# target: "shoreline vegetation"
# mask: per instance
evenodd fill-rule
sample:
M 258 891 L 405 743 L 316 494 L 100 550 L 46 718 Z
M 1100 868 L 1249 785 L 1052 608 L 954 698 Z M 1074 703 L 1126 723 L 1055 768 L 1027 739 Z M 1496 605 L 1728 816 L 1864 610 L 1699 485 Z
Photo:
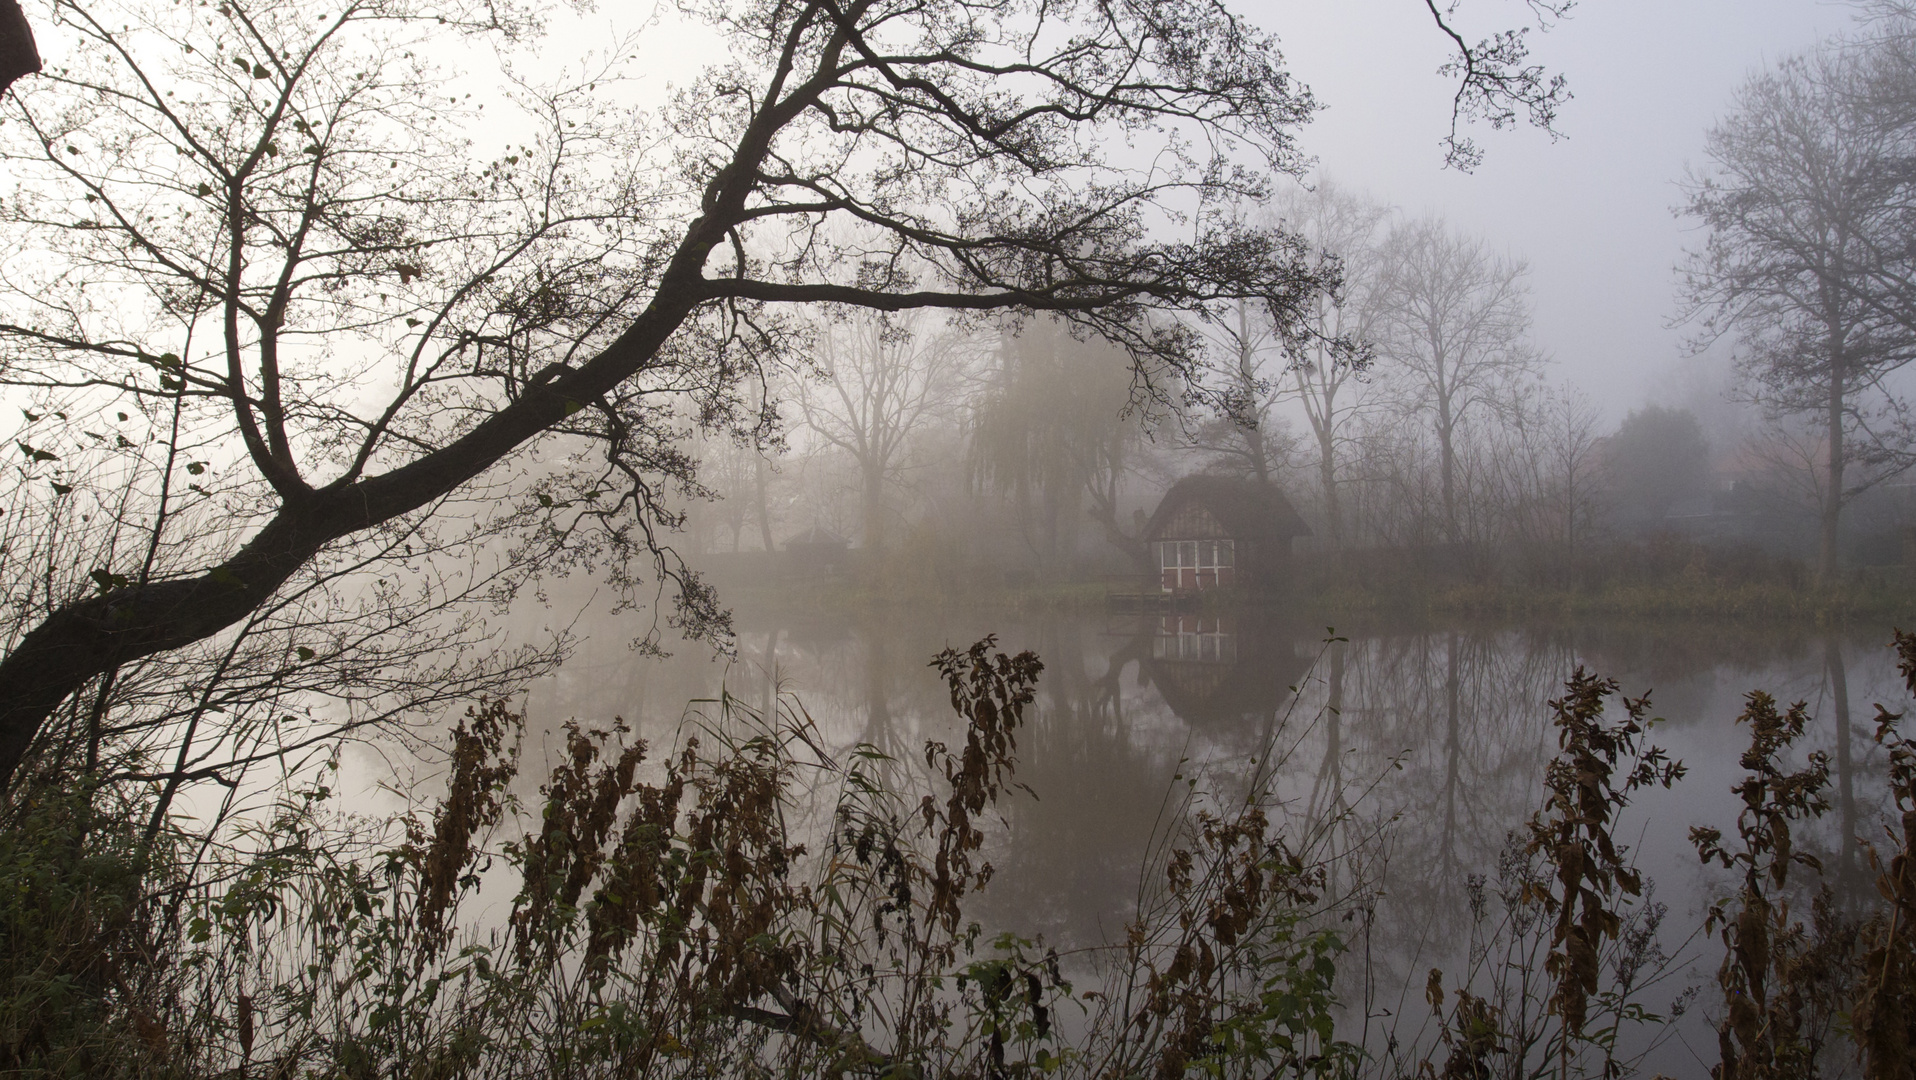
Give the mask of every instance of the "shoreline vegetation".
M 95 775 L 14 802 L 0 845 L 0 1070 L 21 1076 L 580 1077 L 1149 1077 L 1442 1078 L 1639 1076 L 1647 1054 L 1673 1037 L 1677 1012 L 1702 1007 L 1726 1078 L 1907 1077 L 1916 1043 L 1916 747 L 1885 708 L 1876 717 L 1895 823 L 1867 838 L 1877 893 L 1865 911 L 1838 911 L 1802 832 L 1831 808 L 1829 755 L 1797 752 L 1808 711 L 1752 690 L 1737 726 L 1748 735 L 1734 828 L 1690 830 L 1698 857 L 1725 872 L 1705 912 L 1672 912 L 1613 833 L 1636 792 L 1683 783 L 1687 768 L 1658 748 L 1649 701 L 1579 667 L 1547 708 L 1557 735 L 1536 811 L 1510 834 L 1494 874 L 1473 874 L 1469 949 L 1463 967 L 1416 977 L 1429 1008 L 1350 1016 L 1337 959 L 1362 955 L 1377 891 L 1361 871 L 1389 831 L 1345 808 L 1321 820 L 1293 820 L 1281 792 L 1280 723 L 1248 760 L 1215 772 L 1194 764 L 1170 790 L 1139 874 L 1135 916 L 1102 946 L 1061 955 L 1042 941 L 984 931 L 967 906 L 994 874 L 987 857 L 1001 799 L 1018 787 L 1019 737 L 1044 667 L 1034 653 L 999 653 L 990 637 L 933 659 L 965 728 L 962 745 L 924 744 L 923 769 L 868 744 L 824 751 L 801 704 L 787 699 L 763 715 L 733 698 L 697 703 L 671 746 L 649 747 L 625 726 L 565 728 L 567 751 L 532 801 L 515 798 L 524 716 L 495 701 L 474 705 L 450 735 L 442 787 L 384 819 L 352 813 L 331 788 L 338 759 L 288 783 L 275 811 L 252 826 L 197 844 L 184 818 L 142 836 L 140 786 Z M 1916 696 L 1916 634 L 1894 641 L 1904 685 Z M 1680 989 L 1674 1006 L 1652 1012 L 1645 998 Z
M 1306 624 L 1345 626 L 1373 616 L 1402 621 L 1473 619 L 1770 621 L 1824 625 L 1856 619 L 1916 619 L 1916 550 L 1904 562 L 1854 567 L 1823 583 L 1800 560 L 1745 545 L 1719 545 L 1669 535 L 1591 545 L 1571 557 L 1560 550 L 1484 552 L 1467 546 L 1301 553 L 1292 557 L 1290 579 L 1281 587 L 1259 592 L 1218 590 L 1187 597 L 1179 610 L 1283 612 Z M 1105 612 L 1116 598 L 1152 592 L 1152 578 L 1121 564 L 1081 564 L 1044 574 L 1030 567 L 986 567 L 938 544 L 907 544 L 874 561 L 857 549 L 838 553 L 830 563 L 813 563 L 784 552 L 747 551 L 690 557 L 730 605 L 777 611 L 846 612 L 903 607 L 1029 614 Z

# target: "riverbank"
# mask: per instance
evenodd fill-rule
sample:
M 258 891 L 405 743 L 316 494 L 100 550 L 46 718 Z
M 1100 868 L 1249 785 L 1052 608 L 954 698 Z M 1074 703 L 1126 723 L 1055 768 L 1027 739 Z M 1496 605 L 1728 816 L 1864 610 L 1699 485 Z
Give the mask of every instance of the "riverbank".
M 1770 583 L 1730 583 L 1687 579 L 1609 584 L 1586 589 L 1404 578 L 1376 586 L 1341 580 L 1265 594 L 1220 592 L 1195 599 L 1192 610 L 1208 613 L 1253 608 L 1284 611 L 1302 620 L 1342 625 L 1355 618 L 1432 619 L 1582 619 L 1772 621 L 1826 625 L 1857 619 L 1916 622 L 1916 588 L 1883 575 L 1871 575 L 1831 588 Z M 1102 580 L 1011 585 L 976 584 L 962 588 L 940 587 L 921 582 L 862 582 L 846 577 L 775 583 L 716 583 L 728 604 L 760 610 L 851 613 L 891 609 L 1004 612 L 1010 614 L 1091 613 L 1110 609 L 1115 583 Z

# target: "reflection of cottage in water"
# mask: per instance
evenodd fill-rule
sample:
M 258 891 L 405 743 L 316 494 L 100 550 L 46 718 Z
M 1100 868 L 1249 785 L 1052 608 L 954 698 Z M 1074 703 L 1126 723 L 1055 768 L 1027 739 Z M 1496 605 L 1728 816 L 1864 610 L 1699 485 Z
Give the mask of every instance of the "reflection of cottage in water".
M 1167 614 L 1150 622 L 1150 649 L 1143 661 L 1143 672 L 1173 712 L 1189 724 L 1229 723 L 1250 715 L 1266 716 L 1285 706 L 1292 688 L 1308 668 L 1311 658 L 1299 655 L 1295 639 L 1257 621 L 1240 621 L 1232 615 L 1185 614 Z
M 1179 481 L 1167 492 L 1146 526 L 1144 538 L 1154 554 L 1162 592 L 1202 591 L 1222 587 L 1267 588 L 1283 580 L 1294 538 L 1310 531 L 1286 498 L 1277 489 L 1255 480 L 1221 476 L 1192 476 Z

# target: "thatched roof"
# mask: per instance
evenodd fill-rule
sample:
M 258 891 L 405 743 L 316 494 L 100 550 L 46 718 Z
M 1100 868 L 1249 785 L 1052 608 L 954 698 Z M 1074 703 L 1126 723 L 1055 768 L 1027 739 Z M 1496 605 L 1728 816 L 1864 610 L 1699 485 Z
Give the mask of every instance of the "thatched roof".
M 1286 540 L 1297 535 L 1308 535 L 1312 532 L 1286 497 L 1276 488 L 1253 479 L 1215 475 L 1197 475 L 1182 478 L 1167 491 L 1146 527 L 1144 539 L 1174 538 L 1165 532 L 1180 511 L 1194 504 L 1206 510 L 1230 536 L 1242 539 L 1269 539 Z
M 847 539 L 820 526 L 814 527 L 787 540 L 784 545 L 786 550 L 817 550 L 826 549 L 841 550 L 847 548 L 850 543 Z

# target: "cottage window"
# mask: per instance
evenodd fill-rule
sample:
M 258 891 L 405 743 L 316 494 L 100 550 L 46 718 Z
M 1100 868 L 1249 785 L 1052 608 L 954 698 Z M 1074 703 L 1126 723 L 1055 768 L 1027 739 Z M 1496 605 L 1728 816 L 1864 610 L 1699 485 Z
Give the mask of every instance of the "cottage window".
M 1198 574 L 1206 574 L 1210 584 L 1217 584 L 1221 579 L 1215 575 L 1218 570 L 1232 568 L 1235 564 L 1235 545 L 1233 540 L 1208 540 L 1204 541 L 1161 541 L 1156 545 L 1160 569 L 1173 572 L 1166 580 L 1170 582 L 1178 576 L 1177 572 L 1188 571 Z M 1200 579 L 1193 578 L 1186 587 L 1200 584 Z
M 1213 541 L 1171 541 L 1158 543 L 1160 567 L 1168 569 L 1173 568 L 1210 569 L 1234 566 L 1234 541 L 1228 540 Z

